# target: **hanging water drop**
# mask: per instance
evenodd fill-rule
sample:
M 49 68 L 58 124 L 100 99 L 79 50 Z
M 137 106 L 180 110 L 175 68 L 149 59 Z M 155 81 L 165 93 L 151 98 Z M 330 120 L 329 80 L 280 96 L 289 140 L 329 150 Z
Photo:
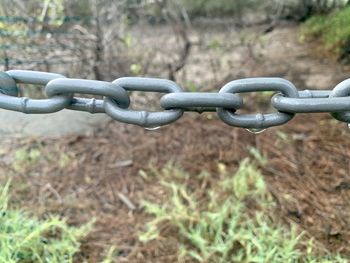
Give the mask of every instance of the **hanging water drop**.
M 256 135 L 261 133 L 265 131 L 267 129 L 252 128 L 248 129 L 246 129 L 247 131 L 253 134 L 257 134 Z
M 157 127 L 145 127 L 144 129 L 151 131 L 153 131 L 157 130 L 161 128 L 160 126 L 155 126 Z

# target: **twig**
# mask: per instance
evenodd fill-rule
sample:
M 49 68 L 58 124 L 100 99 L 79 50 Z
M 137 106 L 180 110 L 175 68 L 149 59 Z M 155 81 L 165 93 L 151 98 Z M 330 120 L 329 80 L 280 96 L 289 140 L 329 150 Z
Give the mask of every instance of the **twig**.
M 120 192 L 117 192 L 117 195 L 120 200 L 130 209 L 128 210 L 132 210 L 132 211 L 136 209 L 136 207 L 127 196 L 126 196 Z

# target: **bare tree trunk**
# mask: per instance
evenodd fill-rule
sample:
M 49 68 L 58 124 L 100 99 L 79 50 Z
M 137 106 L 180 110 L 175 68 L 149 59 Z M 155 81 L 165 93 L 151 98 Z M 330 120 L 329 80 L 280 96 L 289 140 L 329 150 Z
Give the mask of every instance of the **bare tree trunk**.
M 93 68 L 94 76 L 96 80 L 101 80 L 103 79 L 103 75 L 101 73 L 100 69 L 100 65 L 103 59 L 103 36 L 102 36 L 100 19 L 99 15 L 100 11 L 98 0 L 96 0 L 95 3 L 95 24 L 96 22 L 95 28 L 96 32 L 95 33 L 96 39 L 95 43 L 94 56 Z
M 9 60 L 6 50 L 4 52 L 4 71 L 8 71 L 10 68 L 9 64 Z
M 42 12 L 41 13 L 40 17 L 41 25 L 40 24 L 41 28 L 40 31 L 43 32 L 46 28 L 46 23 L 48 16 L 49 7 L 50 1 L 45 1 Z
M 179 32 L 182 39 L 183 45 L 180 55 L 178 60 L 173 63 L 169 63 L 168 66 L 169 73 L 168 75 L 169 79 L 175 81 L 176 79 L 176 73 L 180 71 L 186 64 L 188 58 L 190 54 L 190 49 L 191 51 L 192 44 L 189 39 L 187 35 L 187 32 L 180 29 L 180 32 Z
M 171 10 L 168 1 L 162 1 L 158 2 L 159 9 L 163 11 L 165 19 L 172 28 L 176 36 L 177 36 L 181 39 L 182 45 L 178 59 L 175 61 L 167 63 L 168 71 L 168 79 L 175 81 L 176 79 L 176 73 L 180 71 L 186 65 L 188 57 L 189 57 L 192 45 L 188 35 L 188 28 L 190 24 L 188 16 L 186 12 L 183 8 L 180 8 L 180 15 L 177 11 Z

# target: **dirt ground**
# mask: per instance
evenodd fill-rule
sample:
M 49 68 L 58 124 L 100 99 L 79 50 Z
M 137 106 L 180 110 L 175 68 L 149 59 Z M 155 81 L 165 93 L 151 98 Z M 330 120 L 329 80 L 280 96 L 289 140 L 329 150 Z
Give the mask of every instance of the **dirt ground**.
M 144 180 L 139 171 L 149 169 L 151 162 L 154 167 L 161 167 L 171 160 L 194 176 L 203 170 L 211 171 L 213 181 L 217 176 L 217 163 L 223 163 L 231 170 L 235 170 L 242 159 L 250 155 L 247 149 L 252 146 L 260 150 L 268 159 L 268 164 L 262 168 L 268 187 L 278 203 L 281 218 L 286 221 L 293 221 L 332 251 L 349 254 L 350 226 L 350 161 L 350 132 L 346 124 L 335 121 L 327 114 L 299 115 L 286 125 L 269 129 L 257 136 L 243 129 L 233 128 L 222 123 L 211 113 L 200 115 L 188 113 L 178 122 L 155 131 L 150 131 L 112 121 L 88 134 L 55 138 L 30 138 L 18 140 L 2 140 L 0 155 L 0 180 L 13 179 L 13 198 L 16 204 L 43 216 L 50 212 L 57 213 L 68 218 L 70 223 L 77 224 L 89 221 L 93 217 L 97 218 L 96 228 L 83 245 L 81 256 L 88 257 L 90 262 L 95 262 L 103 257 L 105 250 L 112 245 L 117 245 L 120 262 L 175 262 L 173 247 L 166 242 L 145 246 L 138 241 L 138 232 L 148 220 L 140 207 L 140 200 L 147 198 L 161 201 L 165 196 L 156 180 Z M 331 61 L 311 55 L 307 49 L 296 41 L 296 28 L 286 28 L 268 36 L 271 42 L 267 49 L 276 50 L 276 56 L 270 60 L 265 55 L 264 60 L 255 63 L 254 69 L 247 65 L 245 74 L 286 77 L 299 87 L 321 89 L 333 86 L 347 75 L 345 70 Z M 26 163 L 16 168 L 15 153 L 22 149 L 39 149 L 42 158 L 33 165 Z M 273 43 L 273 34 L 279 34 L 288 38 L 279 38 L 279 45 Z
M 350 190 L 349 160 L 350 156 L 350 133 L 346 125 L 335 122 L 327 115 L 319 115 L 315 117 L 305 116 L 298 116 L 290 123 L 282 127 L 270 129 L 259 135 L 254 135 L 242 129 L 232 128 L 215 119 L 209 121 L 207 116 L 187 116 L 177 123 L 155 131 L 149 131 L 136 127 L 123 125 L 113 122 L 92 134 L 56 139 L 29 140 L 6 144 L 11 153 L 22 146 L 39 148 L 45 158 L 23 173 L 16 171 L 10 172 L 16 191 L 13 195 L 17 204 L 41 215 L 51 212 L 58 213 L 69 218 L 70 223 L 77 224 L 87 221 L 93 217 L 97 218 L 96 229 L 83 246 L 83 253 L 90 258 L 90 262 L 94 262 L 103 255 L 103 251 L 110 245 L 117 245 L 120 255 L 120 262 L 172 262 L 176 260 L 170 257 L 174 251 L 162 249 L 158 245 L 154 247 L 142 247 L 136 236 L 148 219 L 140 208 L 140 201 L 145 198 L 159 200 L 165 197 L 157 180 L 145 180 L 137 173 L 141 170 L 147 170 L 151 161 L 155 167 L 161 167 L 169 161 L 173 161 L 195 176 L 204 169 L 212 172 L 213 180 L 217 174 L 217 163 L 225 163 L 230 170 L 234 170 L 242 159 L 249 155 L 247 148 L 253 146 L 260 150 L 270 160 L 263 171 L 269 189 L 276 199 L 283 219 L 295 222 L 328 248 L 334 251 L 349 253 L 350 224 L 349 220 L 350 208 L 349 202 Z M 72 161 L 62 166 L 50 158 L 58 152 L 65 153 L 72 156 Z M 6 154 L 2 154 L 2 163 L 8 163 L 7 171 L 11 170 L 11 161 Z M 127 198 L 133 205 L 128 204 L 122 197 Z M 6 165 L 0 166 L 6 169 Z

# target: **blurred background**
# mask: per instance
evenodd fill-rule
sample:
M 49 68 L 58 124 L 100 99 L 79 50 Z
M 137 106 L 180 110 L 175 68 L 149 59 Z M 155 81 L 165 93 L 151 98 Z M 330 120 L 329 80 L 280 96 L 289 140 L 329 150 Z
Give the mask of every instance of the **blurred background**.
M 346 124 L 337 122 L 328 114 L 299 114 L 287 125 L 269 129 L 259 135 L 223 124 L 214 113 L 197 114 L 188 113 L 177 123 L 152 131 L 116 122 L 104 115 L 73 112 L 66 110 L 53 114 L 34 116 L 0 110 L 0 180 L 1 184 L 0 207 L 0 249 L 0 262 L 305 262 L 349 262 L 350 219 L 350 134 Z M 0 70 L 22 69 L 55 72 L 69 77 L 110 81 L 124 76 L 150 76 L 173 80 L 187 91 L 217 91 L 230 80 L 249 77 L 281 77 L 292 81 L 298 89 L 332 89 L 340 82 L 350 77 L 350 0 L 71 0 L 0 0 Z M 270 101 L 271 91 L 247 96 L 243 112 L 271 111 Z M 159 97 L 154 94 L 132 93 L 133 108 L 157 109 Z M 21 85 L 21 96 L 45 98 L 43 87 Z
M 188 88 L 216 88 L 221 82 L 242 76 L 263 74 L 291 76 L 308 73 L 294 65 L 298 58 L 302 59 L 306 50 L 318 46 L 313 54 L 326 58 L 332 57 L 343 63 L 348 62 L 349 44 L 349 29 L 345 27 L 348 21 L 347 1 L 316 1 L 312 0 L 298 1 L 254 1 L 202 0 L 188 1 L 131 1 L 63 1 L 59 0 L 45 1 L 5 1 L 1 2 L 1 22 L 0 26 L 1 42 L 1 64 L 5 70 L 16 68 L 34 69 L 59 72 L 69 76 L 102 80 L 112 80 L 118 77 L 128 75 L 152 75 L 176 80 Z M 333 9 L 341 10 L 330 19 L 323 19 L 322 14 L 330 13 Z M 314 45 L 305 44 L 301 49 L 292 42 L 309 42 L 311 39 Z M 306 76 L 299 76 L 300 85 L 309 86 L 305 81 Z M 260 68 L 267 63 L 270 71 L 266 73 Z M 298 31 L 301 24 L 302 30 Z

